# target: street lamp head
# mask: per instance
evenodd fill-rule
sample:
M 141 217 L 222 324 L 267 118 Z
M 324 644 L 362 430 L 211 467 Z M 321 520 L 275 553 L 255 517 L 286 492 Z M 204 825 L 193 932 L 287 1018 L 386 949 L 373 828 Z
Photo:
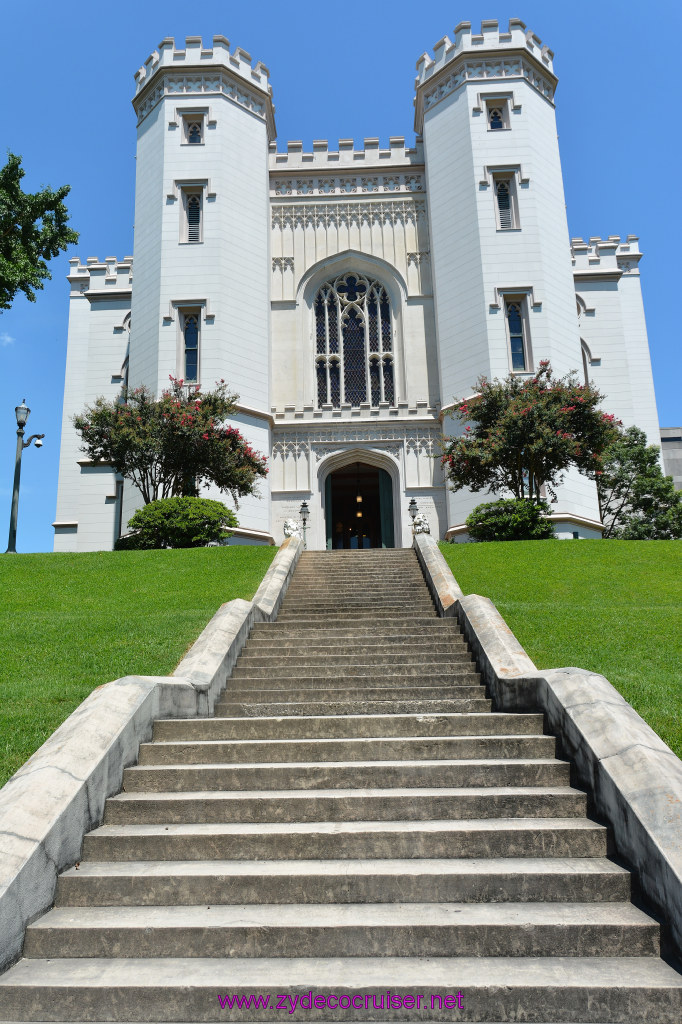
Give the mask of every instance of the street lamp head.
M 19 428 L 24 428 L 31 410 L 25 405 L 25 400 L 24 398 L 20 406 L 15 407 L 16 422 Z
M 43 446 L 43 442 L 39 437 L 35 442 L 35 446 L 36 448 L 40 448 Z
M 408 506 L 408 511 L 413 522 L 418 512 L 418 507 L 416 501 L 414 497 L 412 497 Z
M 306 501 L 303 501 L 300 508 L 299 513 L 304 526 L 307 522 L 309 517 L 309 507 Z

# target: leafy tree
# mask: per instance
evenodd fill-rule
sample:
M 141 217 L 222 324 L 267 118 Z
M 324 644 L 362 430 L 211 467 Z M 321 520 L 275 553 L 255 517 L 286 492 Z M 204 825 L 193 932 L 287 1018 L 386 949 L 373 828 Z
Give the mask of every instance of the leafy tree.
M 663 474 L 660 466 L 658 445 L 647 445 L 646 434 L 635 425 L 621 432 L 621 434 L 605 451 L 602 470 L 597 476 L 597 483 L 601 515 L 604 526 L 603 538 L 640 539 L 673 539 L 682 537 L 682 493 L 675 490 L 672 478 Z
M 45 262 L 78 240 L 78 233 L 67 226 L 68 212 L 63 200 L 70 191 L 70 186 L 65 185 L 55 191 L 46 187 L 35 193 L 24 193 L 21 187 L 21 181 L 25 174 L 19 157 L 9 152 L 7 163 L 0 170 L 0 309 L 9 309 L 17 291 L 22 291 L 30 301 L 35 301 L 35 289 L 42 289 L 44 280 L 52 278 Z
M 550 515 L 550 507 L 543 501 L 538 501 L 528 498 L 520 499 L 502 499 L 495 502 L 481 504 L 475 508 L 466 519 L 466 525 L 470 536 L 477 541 L 502 541 L 547 539 L 555 537 L 552 523 L 546 517 Z
M 134 532 L 122 538 L 116 545 L 117 549 L 139 549 L 199 547 L 231 536 L 228 528 L 238 526 L 238 521 L 234 513 L 219 501 L 194 497 L 178 497 L 155 500 L 141 508 L 131 518 L 127 526 Z
M 158 499 L 173 496 L 197 496 L 200 486 L 212 484 L 236 498 L 253 492 L 257 478 L 267 475 L 266 458 L 253 450 L 236 428 L 222 424 L 234 412 L 237 396 L 228 392 L 224 381 L 219 382 L 214 391 L 202 393 L 198 388 L 185 388 L 182 381 L 170 377 L 171 385 L 157 400 L 147 388 L 123 389 L 120 400 L 110 401 L 100 397 L 80 415 L 75 416 L 73 422 L 82 439 L 82 450 L 93 461 L 109 464 L 139 489 L 146 504 Z
M 509 491 L 518 499 L 528 497 L 539 502 L 543 484 L 552 498 L 565 471 L 572 466 L 592 478 L 601 467 L 602 452 L 617 434 L 617 422 L 613 416 L 597 408 L 603 397 L 593 386 L 579 384 L 575 372 L 560 378 L 553 378 L 549 361 L 542 361 L 535 376 L 523 378 L 513 374 L 503 380 L 482 377 L 476 382 L 474 398 L 456 403 L 453 415 L 462 422 L 467 422 L 463 436 L 444 439 L 442 462 L 446 475 L 455 491 L 466 487 L 475 492 L 486 489 L 494 493 Z

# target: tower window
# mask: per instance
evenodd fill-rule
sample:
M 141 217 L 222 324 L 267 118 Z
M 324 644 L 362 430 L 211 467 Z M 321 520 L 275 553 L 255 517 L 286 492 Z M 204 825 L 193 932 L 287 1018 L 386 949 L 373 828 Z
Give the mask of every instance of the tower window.
M 507 100 L 500 100 L 494 99 L 486 102 L 486 109 L 488 130 L 495 131 L 509 129 L 508 103 Z
M 203 140 L 203 125 L 201 121 L 191 121 L 187 127 L 187 140 L 189 144 L 200 144 Z
M 317 398 L 318 406 L 329 405 L 338 408 L 344 403 L 355 407 L 366 404 L 376 408 L 382 403 L 395 404 L 393 336 L 389 296 L 382 284 L 355 273 L 348 273 L 320 287 L 314 301 Z
M 182 189 L 182 202 L 183 222 L 181 226 L 180 241 L 187 243 L 199 243 L 203 241 L 203 193 L 194 189 Z
M 505 313 L 507 325 L 512 372 L 526 372 L 529 368 L 528 339 L 524 313 L 524 300 L 519 299 L 505 301 Z
M 200 145 L 204 143 L 205 118 L 205 113 L 197 112 L 187 112 L 182 115 L 182 142 L 186 145 Z
M 185 383 L 198 383 L 199 348 L 199 330 L 200 320 L 198 311 L 188 311 L 183 314 L 182 321 L 183 343 L 183 376 Z
M 519 227 L 515 179 L 513 175 L 499 176 L 495 175 L 493 179 L 497 226 L 498 230 L 510 230 Z

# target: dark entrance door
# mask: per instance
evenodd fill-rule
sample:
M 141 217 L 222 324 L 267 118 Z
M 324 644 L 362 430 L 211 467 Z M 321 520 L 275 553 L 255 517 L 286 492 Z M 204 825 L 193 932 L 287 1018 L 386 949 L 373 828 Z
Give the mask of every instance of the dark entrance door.
M 331 549 L 394 547 L 392 481 L 387 471 L 360 462 L 341 468 L 327 477 L 325 494 L 326 508 L 327 547 Z

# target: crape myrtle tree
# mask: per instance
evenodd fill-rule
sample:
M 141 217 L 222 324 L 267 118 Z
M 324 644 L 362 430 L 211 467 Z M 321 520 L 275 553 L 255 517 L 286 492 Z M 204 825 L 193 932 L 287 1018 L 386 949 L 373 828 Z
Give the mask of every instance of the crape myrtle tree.
M 551 498 L 556 498 L 555 488 L 568 468 L 574 466 L 582 473 L 592 478 L 601 470 L 604 450 L 618 434 L 619 420 L 598 408 L 603 397 L 592 384 L 579 384 L 575 372 L 560 378 L 553 377 L 549 361 L 542 361 L 533 377 L 508 376 L 505 380 L 478 378 L 473 398 L 456 403 L 452 416 L 466 424 L 463 436 L 444 438 L 442 461 L 445 474 L 455 491 L 466 488 L 476 492 L 486 489 L 493 493 L 509 491 L 518 499 L 528 498 L 540 502 L 543 484 Z
M 67 184 L 56 190 L 45 187 L 35 193 L 25 193 L 20 186 L 25 173 L 19 156 L 9 153 L 7 162 L 0 170 L 0 310 L 9 308 L 18 291 L 23 292 L 28 300 L 35 301 L 35 289 L 42 289 L 44 280 L 51 278 L 46 262 L 78 240 L 78 233 L 67 226 L 68 212 L 63 200 L 71 189 Z
M 199 388 L 183 386 L 183 381 L 170 376 L 170 386 L 158 399 L 144 386 L 133 389 L 124 388 L 119 400 L 109 401 L 101 397 L 72 420 L 82 439 L 82 450 L 93 461 L 108 464 L 138 488 L 145 503 L 172 496 L 197 496 L 201 485 L 213 485 L 222 491 L 229 492 L 236 504 L 238 497 L 253 493 L 257 479 L 267 474 L 267 458 L 253 450 L 238 430 L 223 423 L 236 410 L 237 395 L 229 393 L 223 380 L 217 383 L 214 391 L 201 392 Z
M 604 453 L 602 471 L 596 476 L 601 515 L 604 526 L 603 538 L 638 539 L 674 539 L 682 537 L 682 492 L 676 491 L 671 477 L 663 475 L 659 460 L 659 448 L 655 445 L 648 445 L 646 434 L 639 428 L 633 426 L 622 432 Z

